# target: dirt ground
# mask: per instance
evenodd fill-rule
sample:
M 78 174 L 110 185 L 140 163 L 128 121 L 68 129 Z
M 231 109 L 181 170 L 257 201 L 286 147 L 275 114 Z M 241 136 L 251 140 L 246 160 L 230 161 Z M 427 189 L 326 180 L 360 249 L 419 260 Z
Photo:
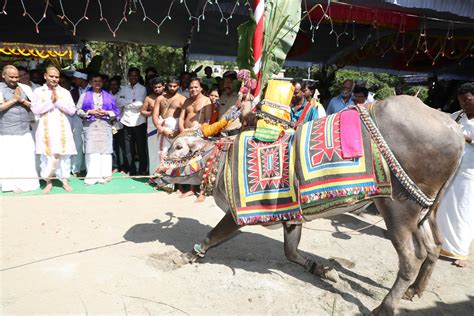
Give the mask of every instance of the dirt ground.
M 194 243 L 202 239 L 224 214 L 209 197 L 203 204 L 194 204 L 192 199 L 180 200 L 175 195 L 157 194 L 93 195 L 65 195 L 0 197 L 1 221 L 0 275 L 1 287 L 1 315 L 56 314 L 111 315 L 212 314 L 274 314 L 351 315 L 367 313 L 378 305 L 394 281 L 398 265 L 395 252 L 390 242 L 384 236 L 384 225 L 378 216 L 366 214 L 360 216 L 346 215 L 305 223 L 300 248 L 309 256 L 336 266 L 342 282 L 335 284 L 321 280 L 286 260 L 283 251 L 283 230 L 258 227 L 246 227 L 235 238 L 208 252 L 202 263 L 178 267 L 172 263 L 172 258 L 191 249 Z M 413 302 L 402 301 L 397 313 L 415 315 L 474 315 L 474 263 L 471 258 L 470 267 L 466 269 L 456 268 L 446 261 L 439 260 L 424 297 Z M 377 224 L 361 232 L 354 232 L 373 223 Z

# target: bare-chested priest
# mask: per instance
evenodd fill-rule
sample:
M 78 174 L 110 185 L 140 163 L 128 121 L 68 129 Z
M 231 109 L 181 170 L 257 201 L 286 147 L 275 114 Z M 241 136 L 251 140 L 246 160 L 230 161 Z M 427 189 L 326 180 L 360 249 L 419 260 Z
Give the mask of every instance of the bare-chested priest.
M 166 154 L 170 147 L 173 140 L 179 133 L 179 119 L 182 107 L 186 99 L 184 96 L 178 93 L 180 81 L 177 77 L 170 77 L 167 82 L 167 92 L 156 98 L 152 114 L 152 120 L 157 129 L 158 139 L 158 167 L 160 164 L 160 159 L 162 154 Z
M 204 123 L 209 123 L 210 119 L 212 115 L 212 104 L 209 98 L 202 94 L 202 89 L 200 79 L 196 78 L 192 78 L 190 82 L 189 89 L 190 97 L 186 99 L 186 100 L 183 106 L 183 110 L 180 115 L 179 122 L 179 127 L 181 132 L 192 129 L 193 130 L 198 128 Z
M 188 130 L 193 130 L 199 128 L 204 123 L 209 123 L 212 115 L 212 104 L 209 98 L 203 95 L 200 80 L 197 78 L 191 78 L 189 86 L 189 91 L 190 97 L 186 99 L 181 112 L 179 120 L 179 127 L 181 132 Z M 180 197 L 182 198 L 194 195 L 199 192 L 199 188 L 197 186 L 191 185 L 190 190 L 184 193 L 182 193 Z
M 157 77 L 155 77 L 150 80 L 150 85 L 152 89 L 152 93 L 147 96 L 144 101 L 140 113 L 147 118 L 147 143 L 148 147 L 149 169 L 149 173 L 152 177 L 159 164 L 158 155 L 158 131 L 156 127 L 153 122 L 153 117 L 152 115 L 154 107 L 158 98 L 163 95 L 166 85 L 164 80 Z

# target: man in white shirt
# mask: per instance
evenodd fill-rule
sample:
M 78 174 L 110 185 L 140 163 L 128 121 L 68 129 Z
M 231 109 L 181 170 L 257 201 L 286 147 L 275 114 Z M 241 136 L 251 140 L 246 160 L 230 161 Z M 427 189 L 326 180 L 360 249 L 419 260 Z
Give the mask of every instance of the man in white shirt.
M 83 147 L 84 143 L 83 136 L 83 122 L 81 118 L 76 114 L 72 115 L 69 118 L 76 147 L 77 154 L 71 156 L 71 172 L 73 175 L 80 176 L 80 173 L 86 169 L 85 162 L 84 152 Z M 88 80 L 88 75 L 84 72 L 78 71 L 74 71 L 72 78 L 75 87 L 70 91 L 70 93 L 76 105 L 81 95 L 87 91 L 91 87 Z
M 127 156 L 128 148 L 127 150 L 123 125 L 120 121 L 115 121 L 113 125 L 113 151 L 114 149 L 113 158 L 113 173 L 117 171 L 123 174 L 129 173 L 129 168 Z M 110 79 L 110 93 L 114 96 L 116 103 L 119 108 L 120 112 L 120 117 L 124 116 L 123 115 L 124 102 L 125 98 L 121 93 L 122 93 L 121 81 L 120 77 L 116 76 Z
M 189 90 L 189 86 L 191 77 L 192 77 L 190 73 L 185 71 L 181 73 L 180 78 L 180 89 L 179 87 L 178 93 L 188 98 L 190 97 Z
M 41 86 L 34 83 L 30 80 L 30 74 L 27 68 L 22 66 L 17 67 L 19 74 L 19 80 L 18 85 L 21 89 L 27 96 L 30 102 L 33 98 L 33 91 L 37 88 Z M 31 111 L 29 112 L 30 120 L 30 126 L 34 135 L 35 135 L 38 124 L 39 117 L 35 115 Z M 36 167 L 37 173 L 40 174 L 40 155 L 35 155 Z
M 124 99 L 123 115 L 120 122 L 124 125 L 125 137 L 129 145 L 127 156 L 128 164 L 130 168 L 129 172 L 131 176 L 137 174 L 144 175 L 148 175 L 147 133 L 146 119 L 140 112 L 144 100 L 146 96 L 146 88 L 138 82 L 140 77 L 140 72 L 138 68 L 133 67 L 129 69 L 128 74 L 129 85 L 123 87 L 120 94 Z M 138 173 L 134 161 L 135 155 L 138 155 L 139 163 Z

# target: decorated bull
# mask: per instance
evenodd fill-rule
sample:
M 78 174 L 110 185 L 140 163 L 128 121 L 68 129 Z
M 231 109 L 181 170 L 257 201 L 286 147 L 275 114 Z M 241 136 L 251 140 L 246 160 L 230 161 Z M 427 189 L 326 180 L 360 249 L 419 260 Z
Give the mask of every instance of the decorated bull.
M 440 251 L 440 238 L 435 219 L 436 210 L 447 186 L 460 164 L 464 143 L 461 130 L 446 114 L 428 107 L 415 97 L 395 96 L 371 105 L 368 109 L 357 107 L 301 125 L 294 130 L 289 121 L 289 107 L 292 91 L 286 82 L 270 81 L 263 101 L 256 115 L 259 119 L 256 126 L 248 126 L 235 139 L 225 138 L 213 142 L 202 138 L 198 133 L 185 133 L 175 140 L 159 171 L 159 175 L 173 182 L 188 182 L 191 177 L 207 192 L 213 195 L 217 205 L 227 213 L 202 242 L 195 244 L 191 251 L 180 256 L 183 262 L 194 262 L 202 258 L 209 249 L 229 239 L 233 233 L 245 225 L 283 223 L 284 235 L 284 251 L 287 259 L 300 265 L 310 272 L 333 281 L 338 281 L 337 272 L 305 258 L 298 249 L 302 228 L 302 222 L 352 211 L 373 201 L 385 220 L 389 237 L 397 252 L 399 260 L 399 270 L 395 283 L 380 305 L 374 310 L 375 314 L 392 315 L 401 298 L 411 299 L 416 295 L 421 296 L 427 285 Z

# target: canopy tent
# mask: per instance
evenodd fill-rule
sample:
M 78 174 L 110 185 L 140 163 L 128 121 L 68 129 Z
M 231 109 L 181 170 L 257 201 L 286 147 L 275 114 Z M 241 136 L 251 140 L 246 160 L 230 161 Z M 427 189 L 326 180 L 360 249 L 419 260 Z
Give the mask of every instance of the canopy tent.
M 318 3 L 323 5 L 302 21 L 297 39 L 288 57 L 288 64 L 308 66 L 315 63 L 332 64 L 416 72 L 454 73 L 473 66 L 474 18 L 474 2 L 469 0 L 441 1 L 405 0 L 382 0 L 333 2 L 325 1 L 302 0 L 303 12 Z M 31 0 L 4 1 L 3 13 L 0 17 L 0 43 L 13 42 L 60 44 L 79 44 L 83 41 L 95 40 L 167 45 L 187 48 L 190 58 L 222 60 L 235 60 L 238 42 L 237 26 L 248 19 L 251 1 L 241 0 L 78 0 L 74 1 L 56 0 L 35 1 Z M 469 77 L 474 74 L 462 74 Z

